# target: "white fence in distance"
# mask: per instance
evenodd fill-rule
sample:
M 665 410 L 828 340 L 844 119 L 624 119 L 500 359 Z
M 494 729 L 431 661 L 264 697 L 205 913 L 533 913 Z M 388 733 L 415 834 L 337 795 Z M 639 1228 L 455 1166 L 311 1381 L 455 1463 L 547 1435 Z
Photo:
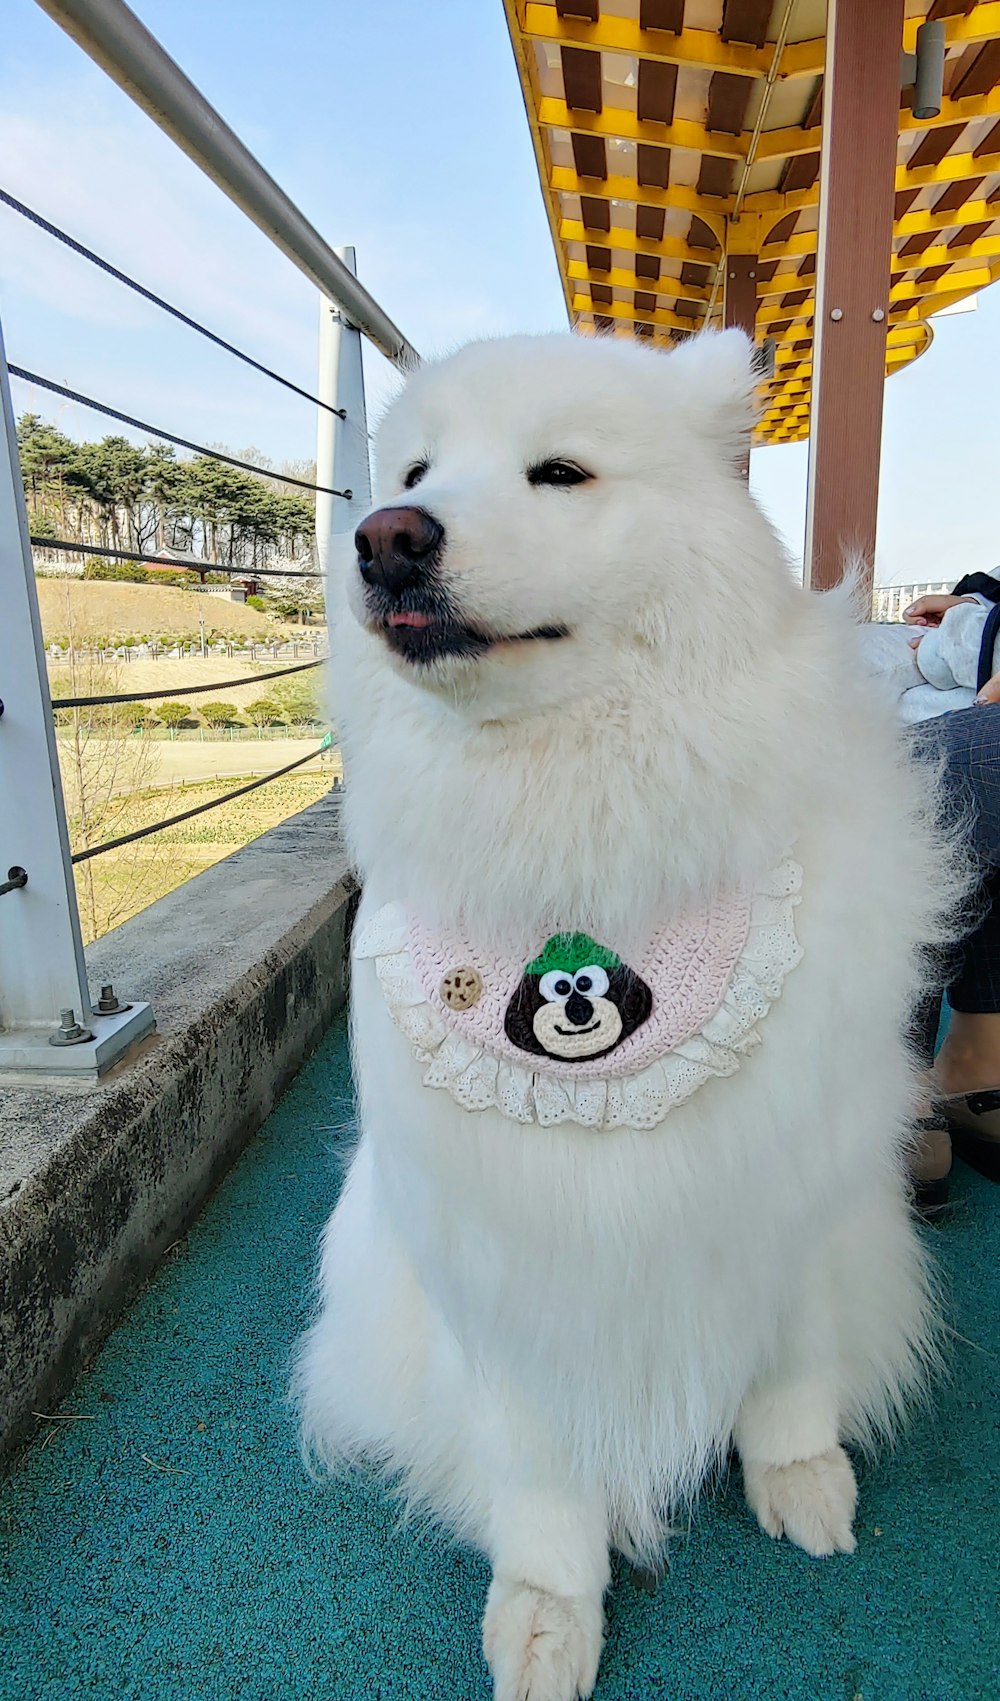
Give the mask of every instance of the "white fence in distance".
M 904 609 L 921 596 L 935 594 L 949 594 L 953 588 L 954 580 L 944 582 L 924 582 L 878 587 L 874 589 L 872 618 L 877 622 L 902 622 Z

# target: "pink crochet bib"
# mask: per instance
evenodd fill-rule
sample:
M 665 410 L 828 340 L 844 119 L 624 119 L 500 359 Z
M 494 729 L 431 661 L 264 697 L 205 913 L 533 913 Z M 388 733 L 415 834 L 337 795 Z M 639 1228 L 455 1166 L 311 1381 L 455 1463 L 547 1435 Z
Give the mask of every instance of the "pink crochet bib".
M 410 1041 L 427 1085 L 445 1090 L 468 1110 L 497 1109 L 517 1122 L 577 1122 L 586 1127 L 652 1127 L 712 1075 L 731 1074 L 759 1039 L 759 1026 L 801 955 L 793 925 L 802 871 L 786 860 L 757 891 L 720 896 L 706 908 L 666 923 L 626 962 L 611 942 L 566 929 L 524 940 L 523 950 L 501 954 L 483 949 L 472 929 L 436 934 L 398 905 L 389 904 L 367 920 L 355 939 L 354 957 L 373 961 L 389 1013 Z

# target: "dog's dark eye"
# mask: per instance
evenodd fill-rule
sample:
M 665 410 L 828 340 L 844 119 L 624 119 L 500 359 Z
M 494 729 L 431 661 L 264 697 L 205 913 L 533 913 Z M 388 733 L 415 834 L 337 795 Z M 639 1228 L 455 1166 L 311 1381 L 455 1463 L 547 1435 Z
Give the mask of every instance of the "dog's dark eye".
M 553 458 L 530 468 L 527 474 L 528 482 L 534 486 L 570 487 L 590 481 L 594 476 L 571 461 Z
M 403 479 L 403 488 L 410 490 L 420 482 L 428 470 L 428 462 L 422 461 L 410 467 Z

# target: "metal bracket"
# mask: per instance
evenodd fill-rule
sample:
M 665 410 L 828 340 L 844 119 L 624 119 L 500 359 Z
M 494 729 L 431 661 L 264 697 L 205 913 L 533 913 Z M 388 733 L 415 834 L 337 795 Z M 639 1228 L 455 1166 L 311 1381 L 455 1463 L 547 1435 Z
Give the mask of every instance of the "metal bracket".
M 97 1080 L 120 1059 L 127 1050 L 155 1030 L 154 1014 L 149 1003 L 140 1002 L 122 1006 L 115 1014 L 102 1015 L 95 1009 L 86 1026 L 77 1022 L 74 1011 L 62 1011 L 63 1026 L 54 1033 L 49 1029 L 31 1028 L 0 1030 L 0 1070 Z

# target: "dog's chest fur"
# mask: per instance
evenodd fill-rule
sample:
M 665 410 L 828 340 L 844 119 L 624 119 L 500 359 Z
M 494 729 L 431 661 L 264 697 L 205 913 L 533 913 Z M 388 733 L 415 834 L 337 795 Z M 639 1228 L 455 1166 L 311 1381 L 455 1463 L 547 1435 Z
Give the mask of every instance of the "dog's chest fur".
M 799 1066 L 817 1027 L 831 1022 L 836 991 L 807 952 L 794 977 L 796 998 L 778 1001 L 766 1024 L 766 1038 L 733 1079 L 712 1080 L 650 1132 L 516 1125 L 495 1110 L 465 1111 L 445 1094 L 427 1091 L 407 1040 L 390 1019 L 372 962 L 358 963 L 354 987 L 356 1049 L 380 1200 L 426 1291 L 469 1360 L 546 1410 L 585 1471 L 604 1483 L 621 1529 L 639 1549 L 656 1542 L 655 1510 L 693 1492 L 713 1457 L 724 1448 L 746 1388 L 772 1356 L 789 1301 L 788 1272 L 802 1262 L 850 1156 L 836 1138 L 803 1158 L 803 1130 L 814 1124 L 823 1092 L 835 1089 L 822 1064 L 809 1076 Z M 802 902 L 804 938 L 823 934 L 824 881 L 817 881 L 814 916 Z

